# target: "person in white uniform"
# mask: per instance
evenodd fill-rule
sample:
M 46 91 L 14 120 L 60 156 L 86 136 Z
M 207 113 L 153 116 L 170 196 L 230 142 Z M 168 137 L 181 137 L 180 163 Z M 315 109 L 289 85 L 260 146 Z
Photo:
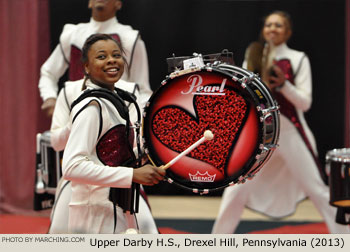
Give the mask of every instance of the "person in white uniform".
M 246 207 L 274 218 L 281 218 L 293 214 L 296 208 L 297 203 L 308 196 L 324 219 L 330 233 L 349 233 L 349 227 L 335 223 L 336 208 L 329 204 L 329 189 L 322 178 L 317 157 L 316 143 L 313 135 L 307 124 L 303 113 L 310 108 L 312 100 L 312 83 L 310 61 L 304 52 L 294 50 L 288 47 L 286 43 L 292 34 L 291 22 L 289 14 L 281 11 L 275 11 L 265 18 L 262 34 L 264 42 L 253 42 L 247 49 L 243 67 L 260 74 L 263 81 L 267 84 L 280 106 L 280 134 L 279 145 L 268 161 L 252 180 L 226 188 L 223 193 L 219 212 L 213 226 L 212 233 L 234 233 L 239 223 L 244 207 Z
M 130 137 L 134 135 L 128 132 L 128 121 L 125 114 L 125 108 L 119 109 L 113 105 L 113 101 L 102 97 L 88 97 L 75 101 L 70 116 L 70 121 L 68 127 L 69 134 L 63 157 L 62 166 L 64 179 L 71 181 L 72 194 L 69 205 L 68 233 L 118 233 L 125 232 L 129 226 L 128 220 L 130 220 L 121 207 L 120 201 L 115 206 L 110 199 L 110 191 L 114 188 L 130 188 L 133 183 L 148 185 L 157 184 L 165 176 L 165 171 L 158 167 L 147 165 L 135 169 L 122 165 L 133 157 L 133 151 L 128 151 L 127 142 L 135 143 Z M 83 85 L 88 90 L 97 90 L 104 93 L 108 91 L 113 92 L 117 82 L 122 76 L 125 62 L 122 56 L 122 46 L 110 36 L 105 34 L 96 34 L 88 38 L 83 48 L 83 60 L 86 77 Z
M 64 150 L 70 131 L 69 127 L 70 109 L 72 103 L 81 94 L 83 89 L 84 79 L 76 81 L 68 81 L 59 93 L 52 119 L 50 134 L 51 145 L 56 151 L 60 151 Z M 51 220 L 49 231 L 50 234 L 64 233 L 68 233 L 68 206 L 71 196 L 71 183 L 68 181 L 61 178 L 56 190 L 55 201 L 51 214 L 50 220 Z M 140 197 L 139 204 L 140 211 L 136 214 L 140 232 L 147 234 L 157 234 L 158 230 L 148 204 L 144 197 L 145 193 Z M 137 84 L 129 82 L 120 79 L 115 86 L 131 93 L 139 100 L 140 97 Z M 127 103 L 129 109 L 130 119 L 134 126 L 138 119 L 135 105 Z
M 51 117 L 55 106 L 58 90 L 58 82 L 69 67 L 69 80 L 73 81 L 81 79 L 84 77 L 82 65 L 80 61 L 82 47 L 86 39 L 91 35 L 97 33 L 105 33 L 111 35 L 120 42 L 125 50 L 126 58 L 128 65 L 128 71 L 124 72 L 122 79 L 128 81 L 137 83 L 140 87 L 141 100 L 141 104 L 144 105 L 151 95 L 152 91 L 149 82 L 149 77 L 148 60 L 145 45 L 140 36 L 139 31 L 135 30 L 130 26 L 119 23 L 116 17 L 116 12 L 122 8 L 122 0 L 107 0 L 103 1 L 93 0 L 89 0 L 88 6 L 91 10 L 91 18 L 89 23 L 69 24 L 65 25 L 59 39 L 59 43 L 49 57 L 41 67 L 40 71 L 39 88 L 41 97 L 43 101 L 42 108 L 50 118 Z

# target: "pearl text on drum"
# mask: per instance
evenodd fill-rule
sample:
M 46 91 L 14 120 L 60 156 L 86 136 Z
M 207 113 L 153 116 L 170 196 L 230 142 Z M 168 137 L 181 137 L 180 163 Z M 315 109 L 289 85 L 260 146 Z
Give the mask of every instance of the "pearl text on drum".
M 223 80 L 220 86 L 201 86 L 203 82 L 203 80 L 201 76 L 196 74 L 189 76 L 187 80 L 187 83 L 189 83 L 189 90 L 185 92 L 181 90 L 181 94 L 190 94 L 209 95 L 225 95 L 224 90 L 227 79 L 225 77 Z

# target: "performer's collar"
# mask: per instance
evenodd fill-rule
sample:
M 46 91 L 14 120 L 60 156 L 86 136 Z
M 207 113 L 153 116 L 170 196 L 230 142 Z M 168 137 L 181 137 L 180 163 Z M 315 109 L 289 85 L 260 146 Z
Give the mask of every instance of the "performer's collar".
M 278 54 L 283 51 L 287 49 L 288 48 L 286 43 L 283 43 L 275 47 L 275 51 L 277 55 Z
M 92 26 L 97 28 L 100 29 L 111 26 L 112 25 L 114 25 L 118 23 L 118 21 L 116 17 L 113 17 L 105 21 L 102 21 L 102 22 L 94 20 L 92 16 L 90 19 L 90 22 Z

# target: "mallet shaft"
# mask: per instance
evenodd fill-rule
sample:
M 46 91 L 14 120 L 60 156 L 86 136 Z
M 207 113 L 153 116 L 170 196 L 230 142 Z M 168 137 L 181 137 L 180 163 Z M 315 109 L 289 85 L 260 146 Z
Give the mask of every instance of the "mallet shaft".
M 182 157 L 186 155 L 201 144 L 207 139 L 204 137 L 203 137 L 189 147 L 174 158 L 161 168 L 166 169 L 167 169 L 180 159 Z

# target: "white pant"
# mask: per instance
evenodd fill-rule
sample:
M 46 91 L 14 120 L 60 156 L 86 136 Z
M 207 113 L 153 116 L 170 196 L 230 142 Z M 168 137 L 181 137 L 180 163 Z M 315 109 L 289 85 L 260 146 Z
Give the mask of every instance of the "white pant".
M 58 192 L 56 193 L 55 202 L 51 215 L 51 223 L 49 231 L 50 234 L 61 234 L 68 233 L 69 202 L 70 202 L 72 190 L 71 189 L 71 183 L 65 180 L 61 179 L 57 187 Z M 150 210 L 146 202 L 142 196 L 140 196 L 139 205 L 139 213 L 136 214 L 136 216 L 139 228 L 139 232 L 143 234 L 158 234 L 158 230 Z

